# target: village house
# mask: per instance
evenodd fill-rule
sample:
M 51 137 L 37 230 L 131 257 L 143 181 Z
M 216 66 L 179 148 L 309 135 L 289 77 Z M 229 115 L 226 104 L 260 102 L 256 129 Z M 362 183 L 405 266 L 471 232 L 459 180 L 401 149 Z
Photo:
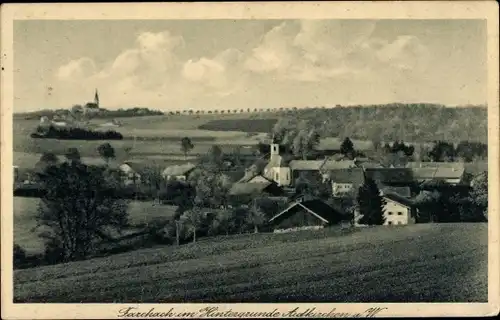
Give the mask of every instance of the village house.
M 381 194 L 385 203 L 383 208 L 383 212 L 385 219 L 384 225 L 405 225 L 412 224 L 416 223 L 415 216 L 416 218 L 416 210 L 412 202 L 409 198 L 401 196 L 395 193 L 388 192 L 382 193 Z M 358 222 L 362 216 L 358 210 L 355 210 L 355 216 L 354 218 L 355 226 L 364 226 Z
M 271 218 L 268 222 L 276 234 L 277 233 L 295 231 L 313 229 L 321 229 L 327 226 L 338 224 L 344 219 L 345 213 L 340 209 L 332 206 L 317 198 L 308 196 L 303 196 L 290 203 L 286 208 Z
M 292 177 L 290 184 L 294 185 L 296 180 L 302 175 L 305 173 L 312 172 L 319 172 L 320 169 L 323 165 L 325 161 L 323 160 L 293 160 L 289 162 L 289 165 Z
M 119 165 L 119 170 L 121 171 L 124 184 L 126 185 L 130 185 L 137 184 L 141 183 L 141 172 L 144 168 L 144 166 L 140 163 L 138 162 L 126 161 Z
M 278 144 L 271 144 L 271 149 L 270 158 L 268 163 L 265 167 L 263 171 L 263 176 L 270 180 L 274 181 L 280 186 L 289 186 L 291 183 L 291 171 L 286 159 L 280 154 L 280 148 Z
M 352 193 L 356 194 L 360 187 L 364 184 L 365 178 L 363 169 L 354 167 L 354 168 L 339 169 L 331 170 L 323 174 L 323 180 L 331 182 L 332 192 L 333 197 L 341 197 Z
M 433 168 L 429 167 L 421 168 L 411 168 L 413 176 L 416 181 L 420 183 L 431 181 L 436 181 L 440 180 L 450 185 L 456 185 L 460 184 L 465 183 L 464 179 L 465 175 L 465 170 L 463 166 L 459 166 L 455 167 L 437 167 Z
M 375 181 L 379 186 L 383 185 L 388 186 L 410 186 L 414 185 L 415 181 L 412 170 L 408 168 L 364 168 L 365 173 L 365 177 L 369 178 Z
M 196 167 L 194 164 L 188 163 L 187 164 L 170 166 L 164 169 L 162 173 L 162 177 L 166 180 L 171 180 L 186 181 L 189 175 Z

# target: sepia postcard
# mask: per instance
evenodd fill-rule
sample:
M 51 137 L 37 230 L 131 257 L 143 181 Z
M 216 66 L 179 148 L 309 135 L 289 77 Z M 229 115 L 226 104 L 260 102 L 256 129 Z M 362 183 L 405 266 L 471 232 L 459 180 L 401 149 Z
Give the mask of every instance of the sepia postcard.
M 330 2 L 281 2 L 8 4 L 1 7 L 1 305 L 3 319 L 228 318 L 342 318 L 472 316 L 495 316 L 500 311 L 499 184 L 499 39 L 498 3 L 494 1 L 334 1 Z

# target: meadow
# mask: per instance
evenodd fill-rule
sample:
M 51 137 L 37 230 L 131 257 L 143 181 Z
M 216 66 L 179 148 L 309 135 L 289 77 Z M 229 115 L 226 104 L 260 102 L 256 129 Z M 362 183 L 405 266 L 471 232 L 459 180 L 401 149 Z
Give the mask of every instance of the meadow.
M 44 247 L 43 240 L 37 235 L 42 230 L 33 231 L 37 223 L 35 218 L 40 198 L 14 197 L 13 207 L 14 211 L 14 243 L 18 244 L 30 254 L 44 253 Z M 129 222 L 131 226 L 139 225 L 143 226 L 160 219 L 169 219 L 174 215 L 176 207 L 168 205 L 164 205 L 146 201 L 128 201 Z
M 321 231 L 303 231 L 286 234 L 259 234 L 228 236 L 212 240 L 208 239 L 179 247 L 167 246 L 146 249 L 78 262 L 14 271 L 14 302 L 89 302 L 114 303 L 191 302 L 421 302 L 487 302 L 487 224 L 427 224 L 393 227 L 369 227 L 346 234 L 334 228 Z

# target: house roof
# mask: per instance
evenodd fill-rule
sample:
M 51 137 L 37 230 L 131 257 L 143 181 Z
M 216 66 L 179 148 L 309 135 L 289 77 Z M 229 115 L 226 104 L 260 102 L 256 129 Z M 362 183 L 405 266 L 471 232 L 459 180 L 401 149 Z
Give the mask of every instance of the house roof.
M 162 173 L 163 176 L 177 176 L 184 175 L 195 168 L 196 167 L 194 164 L 190 163 L 185 163 L 187 164 L 180 165 L 176 165 L 170 166 L 164 169 Z
M 408 162 L 406 166 L 406 167 L 411 168 L 450 168 L 461 169 L 465 167 L 465 163 L 461 162 Z
M 125 161 L 121 164 L 123 165 L 127 165 L 136 173 L 140 174 L 146 171 L 147 169 L 152 167 L 150 163 L 139 161 Z
M 403 197 L 409 198 L 411 195 L 411 191 L 409 187 L 399 187 L 385 186 L 381 186 L 380 189 L 384 195 L 395 194 L 400 196 Z
M 344 213 L 338 210 L 338 208 L 334 208 L 323 201 L 319 199 L 305 199 L 303 200 L 299 199 L 298 201 L 294 201 L 285 209 L 280 212 L 269 220 L 269 222 L 278 222 L 285 218 L 290 216 L 301 210 L 304 210 L 309 213 L 313 215 L 320 220 L 326 223 L 333 223 L 340 222 Z
M 387 200 L 391 200 L 398 203 L 411 208 L 413 205 L 414 207 L 414 201 L 413 203 L 412 199 L 401 196 L 396 194 L 390 193 L 389 194 L 385 194 L 383 197 Z
M 318 171 L 321 167 L 325 161 L 323 160 L 294 160 L 290 161 L 289 166 L 292 171 L 297 170 L 303 170 Z
M 414 181 L 412 171 L 408 168 L 366 168 L 365 171 L 366 176 L 370 178 L 379 183 L 410 183 Z
M 350 169 L 345 169 L 331 170 L 327 172 L 327 178 L 333 182 L 340 183 L 351 183 L 357 185 L 362 185 L 365 180 L 363 169 L 359 168 L 348 168 Z
M 267 169 L 275 167 L 286 167 L 290 161 L 289 157 L 282 155 L 274 155 L 269 161 L 265 167 Z
M 458 179 L 462 178 L 465 170 L 464 168 L 444 167 L 433 167 L 435 168 L 429 167 L 422 168 L 411 168 L 412 173 L 415 180 L 419 180 L 442 179 Z
M 354 161 L 352 160 L 337 160 L 330 158 L 328 160 L 324 161 L 324 162 L 320 169 L 323 171 L 333 170 L 340 169 L 345 169 L 357 167 Z
M 229 192 L 230 195 L 248 195 L 255 194 L 263 192 L 266 188 L 272 184 L 270 181 L 267 183 L 237 183 L 233 184 Z

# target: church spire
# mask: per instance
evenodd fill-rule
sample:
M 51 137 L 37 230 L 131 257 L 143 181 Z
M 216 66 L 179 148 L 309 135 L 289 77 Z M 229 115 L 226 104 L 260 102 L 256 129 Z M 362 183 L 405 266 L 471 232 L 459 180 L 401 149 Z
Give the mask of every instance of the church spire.
M 94 102 L 98 107 L 99 105 L 99 99 L 98 90 L 96 89 L 95 93 Z

